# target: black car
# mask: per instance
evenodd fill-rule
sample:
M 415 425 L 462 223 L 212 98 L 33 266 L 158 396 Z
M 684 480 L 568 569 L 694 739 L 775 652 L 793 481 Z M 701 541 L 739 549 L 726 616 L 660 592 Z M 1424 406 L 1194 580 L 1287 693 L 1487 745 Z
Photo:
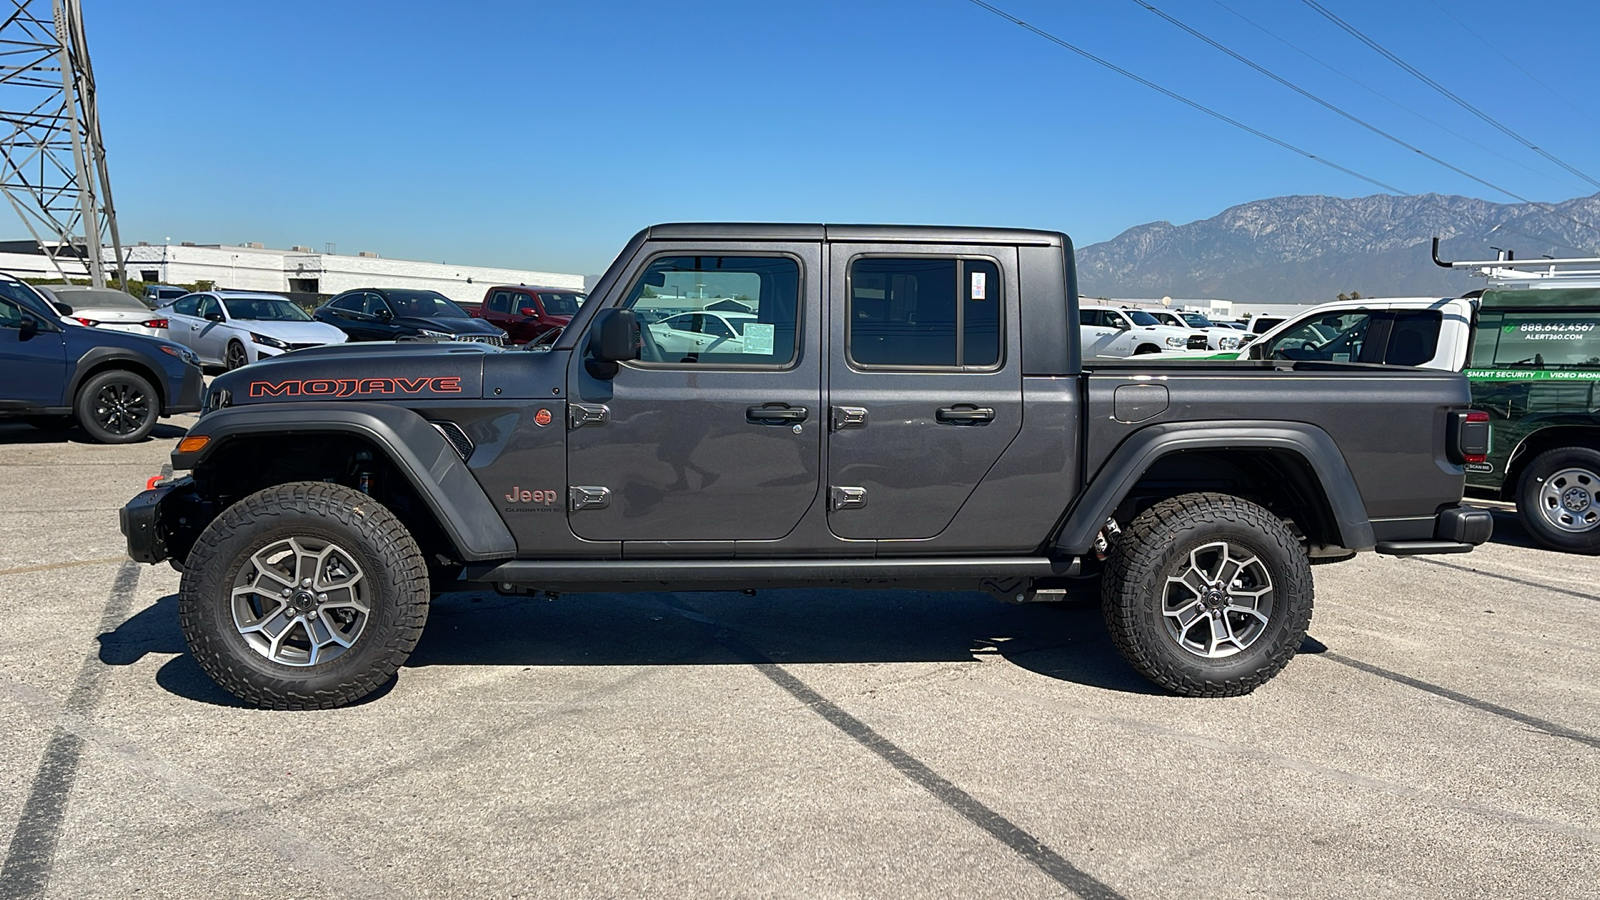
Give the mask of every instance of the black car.
M 470 315 L 447 297 L 432 290 L 361 288 L 343 292 L 315 311 L 314 318 L 343 330 L 351 341 L 385 341 L 422 339 L 477 342 L 503 346 L 505 334 L 502 330 Z
M 71 310 L 53 306 L 26 284 L 0 273 L 0 418 L 20 418 L 40 428 L 55 429 L 79 425 L 92 439 L 104 443 L 127 443 L 145 439 L 161 416 L 199 410 L 204 382 L 198 358 L 189 350 L 168 340 L 63 322 L 61 316 Z

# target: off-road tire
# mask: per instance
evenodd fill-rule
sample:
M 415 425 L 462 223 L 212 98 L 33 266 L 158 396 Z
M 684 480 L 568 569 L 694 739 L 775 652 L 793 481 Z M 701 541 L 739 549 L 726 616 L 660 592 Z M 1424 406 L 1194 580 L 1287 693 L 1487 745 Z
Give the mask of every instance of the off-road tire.
M 1275 676 L 1294 655 L 1307 633 L 1313 610 L 1313 584 L 1308 558 L 1302 546 L 1281 520 L 1262 507 L 1231 495 L 1199 492 L 1161 501 L 1136 517 L 1110 546 L 1102 586 L 1102 609 L 1112 639 L 1126 661 L 1152 682 L 1180 696 L 1215 697 L 1245 695 Z M 1258 637 L 1244 649 L 1222 658 L 1205 658 L 1185 649 L 1169 632 L 1163 610 L 1169 579 L 1188 570 L 1192 550 L 1220 541 L 1250 551 L 1270 575 L 1272 609 Z
M 430 602 L 426 560 L 408 530 L 391 512 L 371 498 L 344 486 L 319 482 L 293 482 L 263 490 L 238 501 L 210 523 L 196 541 L 186 561 L 178 605 L 180 627 L 195 661 L 220 687 L 249 704 L 276 709 L 334 708 L 358 701 L 386 683 L 406 660 L 422 633 Z M 349 552 L 373 584 L 366 626 L 348 649 L 328 662 L 304 666 L 281 665 L 251 647 L 236 626 L 232 610 L 232 585 L 255 553 L 291 535 L 332 542 Z
M 140 375 L 125 369 L 111 369 L 96 374 L 80 385 L 74 403 L 75 419 L 84 432 L 96 442 L 108 444 L 132 443 L 144 440 L 155 427 L 161 412 L 161 398 L 149 381 Z M 107 400 L 122 396 L 129 404 L 138 403 L 135 423 L 122 422 L 114 427 L 103 421 L 109 414 Z
M 1587 507 L 1592 505 L 1595 491 L 1600 488 L 1600 452 L 1586 447 L 1562 447 L 1543 451 L 1530 461 L 1519 478 L 1516 493 L 1516 503 L 1519 515 L 1526 530 L 1540 544 L 1553 550 L 1590 555 L 1600 554 L 1600 524 L 1591 525 L 1581 530 L 1565 530 L 1551 522 L 1542 506 L 1542 495 L 1548 479 L 1563 473 L 1581 472 L 1586 474 L 1573 479 L 1573 486 L 1590 497 L 1583 503 Z M 1574 527 L 1581 521 L 1574 519 Z

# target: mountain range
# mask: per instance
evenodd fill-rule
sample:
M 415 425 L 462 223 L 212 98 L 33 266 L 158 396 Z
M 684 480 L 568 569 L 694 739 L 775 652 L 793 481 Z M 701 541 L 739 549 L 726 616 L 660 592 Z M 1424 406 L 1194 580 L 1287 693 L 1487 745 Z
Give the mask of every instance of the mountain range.
M 1444 259 L 1495 259 L 1494 247 L 1512 249 L 1517 258 L 1600 256 L 1600 194 L 1554 203 L 1499 204 L 1462 196 L 1431 194 L 1400 196 L 1386 194 L 1364 197 L 1284 196 L 1236 205 L 1209 219 L 1178 225 L 1163 221 L 1132 227 L 1111 240 L 1077 250 L 1080 293 L 1086 297 L 1129 298 L 1219 298 L 1258 303 L 1324 302 L 1353 291 L 1365 296 L 1455 295 L 1481 285 L 1481 278 L 1435 266 L 1430 259 L 1431 238 L 1439 236 Z

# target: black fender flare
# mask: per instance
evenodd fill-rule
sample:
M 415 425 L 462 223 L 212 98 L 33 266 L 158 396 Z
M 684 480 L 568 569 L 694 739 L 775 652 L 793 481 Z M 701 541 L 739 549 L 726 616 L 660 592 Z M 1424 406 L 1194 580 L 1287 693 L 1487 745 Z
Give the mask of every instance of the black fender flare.
M 1271 449 L 1292 452 L 1308 462 L 1329 503 L 1343 546 L 1352 550 L 1371 550 L 1376 544 L 1374 533 L 1361 493 L 1336 442 L 1321 428 L 1306 423 L 1242 420 L 1223 423 L 1168 423 L 1149 426 L 1129 436 L 1110 456 L 1069 511 L 1052 543 L 1062 553 L 1077 555 L 1088 553 L 1105 522 L 1146 472 L 1160 458 L 1182 451 L 1228 449 Z
M 163 367 L 133 351 L 117 346 L 96 346 L 88 348 L 74 363 L 62 401 L 68 406 L 75 406 L 78 389 L 90 370 L 107 363 L 129 370 L 149 380 L 161 399 L 163 414 L 169 404 L 176 402 L 177 398 L 167 396 L 169 392 L 168 376 Z
M 189 438 L 204 436 L 211 440 L 195 453 L 172 452 L 173 470 L 192 469 L 234 438 L 271 435 L 276 441 L 292 435 L 345 434 L 358 436 L 377 446 L 403 474 L 428 507 L 465 562 L 480 562 L 514 557 L 517 543 L 459 454 L 436 428 L 416 413 L 404 407 L 378 404 L 315 401 L 252 405 L 228 408 L 207 414 L 187 433 Z

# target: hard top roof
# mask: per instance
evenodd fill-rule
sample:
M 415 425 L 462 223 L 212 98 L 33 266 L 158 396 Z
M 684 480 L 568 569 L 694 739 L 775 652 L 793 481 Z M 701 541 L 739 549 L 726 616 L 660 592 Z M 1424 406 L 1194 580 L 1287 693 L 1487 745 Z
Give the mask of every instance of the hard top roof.
M 753 240 L 843 241 L 860 242 L 923 242 L 977 244 L 1009 244 L 1061 246 L 1065 235 L 1060 232 L 1030 229 L 960 226 L 763 223 L 665 223 L 651 226 L 646 230 L 648 238 L 670 240 L 718 238 Z

